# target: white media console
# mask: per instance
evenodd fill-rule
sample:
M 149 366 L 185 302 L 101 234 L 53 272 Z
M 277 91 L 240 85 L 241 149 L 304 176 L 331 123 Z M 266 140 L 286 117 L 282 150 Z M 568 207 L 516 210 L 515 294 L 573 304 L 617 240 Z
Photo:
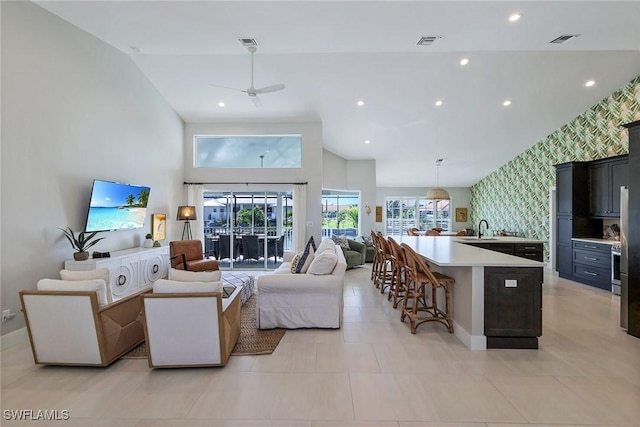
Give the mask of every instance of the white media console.
M 110 281 L 109 286 L 113 301 L 117 300 L 150 286 L 158 279 L 167 277 L 169 266 L 169 246 L 146 248 L 140 247 L 111 252 L 111 256 L 106 258 L 91 258 L 85 261 L 65 260 L 65 269 L 83 271 L 101 268 L 108 268 L 110 272 Z

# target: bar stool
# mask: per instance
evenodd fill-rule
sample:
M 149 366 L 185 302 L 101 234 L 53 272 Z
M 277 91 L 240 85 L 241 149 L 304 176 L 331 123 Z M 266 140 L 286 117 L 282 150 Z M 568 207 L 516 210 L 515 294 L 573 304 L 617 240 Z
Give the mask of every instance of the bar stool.
M 418 228 L 415 227 L 407 229 L 407 234 L 410 236 L 418 236 L 420 235 L 419 230 Z
M 384 293 L 385 289 L 391 286 L 393 278 L 392 271 L 392 259 L 391 252 L 386 239 L 381 232 L 377 232 L 377 237 L 379 249 L 379 263 L 375 280 L 376 288 L 380 288 L 382 293 Z
M 397 308 L 400 301 L 404 298 L 406 290 L 406 277 L 405 270 L 406 262 L 402 248 L 392 237 L 388 237 L 388 242 L 392 252 L 393 260 L 393 282 L 388 296 L 388 300 L 393 299 L 393 308 Z
M 377 233 L 371 230 L 371 234 L 372 240 L 374 247 L 374 255 L 372 264 L 371 279 L 375 285 L 375 280 L 377 276 L 377 272 L 379 267 L 380 261 L 380 252 Z
M 454 333 L 451 318 L 451 289 L 454 279 L 438 272 L 432 272 L 421 256 L 414 251 L 411 247 L 403 243 L 401 246 L 404 252 L 406 263 L 405 271 L 409 274 L 406 283 L 406 294 L 402 306 L 401 322 L 408 316 L 411 324 L 411 333 L 415 335 L 417 326 L 424 322 L 435 321 L 444 324 L 450 333 Z M 445 295 L 445 310 L 439 309 L 437 301 L 437 288 L 443 288 Z M 431 305 L 427 303 L 426 288 L 427 284 L 431 286 Z M 426 312 L 428 316 L 419 316 L 419 312 Z M 410 299 L 413 305 L 407 304 Z

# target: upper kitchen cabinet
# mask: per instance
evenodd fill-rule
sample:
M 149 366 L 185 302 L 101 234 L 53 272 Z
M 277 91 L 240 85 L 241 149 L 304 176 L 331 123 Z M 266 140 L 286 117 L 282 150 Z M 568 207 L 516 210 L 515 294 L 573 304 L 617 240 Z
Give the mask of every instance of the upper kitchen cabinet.
M 620 187 L 628 184 L 628 156 L 625 155 L 596 161 L 590 163 L 588 168 L 589 176 L 589 216 L 597 218 L 620 217 Z
M 557 215 L 571 215 L 586 216 L 588 213 L 588 205 L 589 201 L 588 196 L 588 164 L 584 162 L 570 162 L 556 165 L 556 187 Z

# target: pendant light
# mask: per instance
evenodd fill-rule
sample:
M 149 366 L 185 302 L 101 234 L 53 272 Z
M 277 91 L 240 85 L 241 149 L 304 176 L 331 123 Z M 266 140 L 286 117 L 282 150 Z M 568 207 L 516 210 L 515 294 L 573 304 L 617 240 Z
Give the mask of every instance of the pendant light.
M 448 192 L 444 189 L 439 187 L 439 168 L 442 163 L 445 160 L 441 158 L 435 161 L 437 174 L 437 183 L 436 187 L 429 190 L 425 198 L 429 200 L 439 201 L 440 200 L 450 200 L 450 196 Z

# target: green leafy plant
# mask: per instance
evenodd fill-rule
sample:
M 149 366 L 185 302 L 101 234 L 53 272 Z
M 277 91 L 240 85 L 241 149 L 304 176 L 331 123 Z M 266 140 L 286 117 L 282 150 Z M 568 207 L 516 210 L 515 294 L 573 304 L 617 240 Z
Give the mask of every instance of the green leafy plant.
M 148 239 L 153 239 L 153 235 L 151 233 L 147 233 L 149 234 L 146 234 L 145 238 Z
M 64 229 L 60 228 L 63 232 L 65 236 L 70 243 L 73 249 L 79 252 L 86 252 L 88 248 L 90 248 L 101 240 L 106 237 L 95 238 L 98 232 L 92 232 L 88 234 L 83 231 L 76 236 L 72 230 L 68 227 Z

